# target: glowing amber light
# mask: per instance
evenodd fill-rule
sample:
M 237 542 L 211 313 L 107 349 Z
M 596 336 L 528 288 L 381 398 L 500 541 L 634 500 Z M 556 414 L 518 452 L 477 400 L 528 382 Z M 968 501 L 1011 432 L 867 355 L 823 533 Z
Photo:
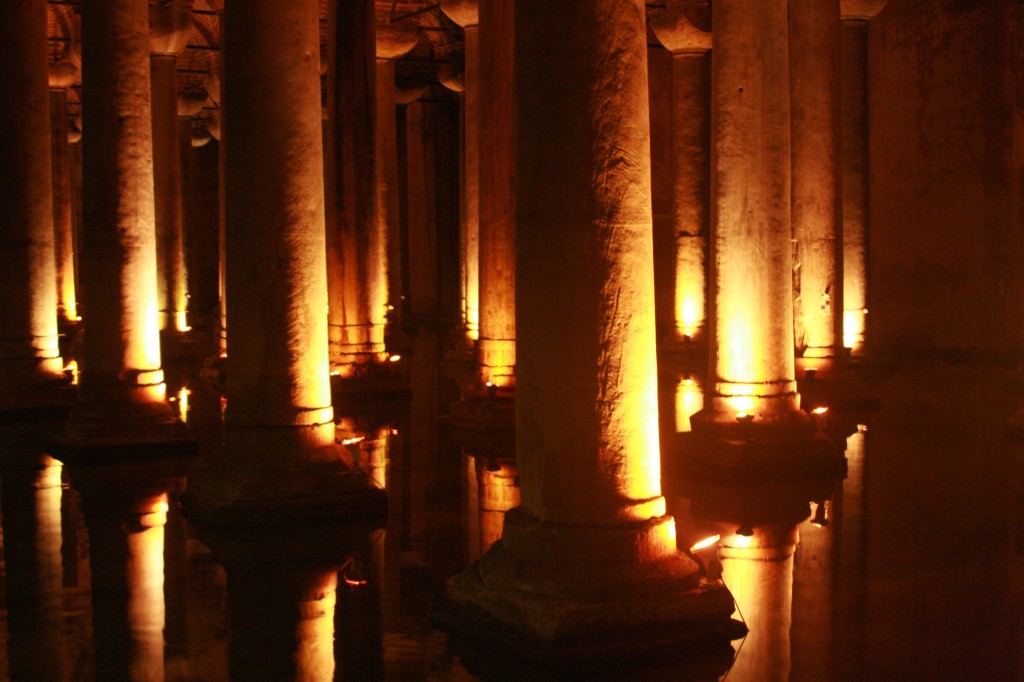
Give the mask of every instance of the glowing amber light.
M 397 355 L 392 355 L 388 357 L 389 362 L 396 362 L 400 361 L 402 356 L 395 354 Z
M 75 360 L 71 360 L 64 368 L 64 372 L 70 376 L 71 382 L 73 385 L 77 385 L 79 382 L 79 374 L 78 365 Z
M 721 373 L 724 380 L 734 383 L 747 383 L 756 381 L 754 369 L 754 351 L 753 342 L 754 336 L 748 319 L 741 316 L 736 316 L 729 321 L 726 337 L 727 341 Z
M 367 581 L 363 579 L 351 579 L 346 576 L 344 579 L 345 584 L 355 587 L 359 586 L 363 586 L 367 585 Z
M 738 412 L 738 416 L 745 416 L 754 410 L 755 404 L 754 398 L 751 396 L 734 396 L 729 399 L 730 405 Z
M 180 417 L 183 422 L 187 422 L 189 407 L 189 398 L 191 391 L 186 387 L 182 387 L 177 393 L 177 398 L 179 407 Z
M 716 534 L 700 541 L 693 545 L 690 549 L 691 552 L 696 552 L 714 545 L 716 543 L 720 540 L 721 536 Z
M 690 418 L 702 409 L 704 400 L 703 392 L 693 379 L 685 379 L 677 384 L 675 396 L 675 428 L 677 433 L 690 432 L 691 428 Z
M 179 311 L 174 313 L 175 317 L 175 326 L 178 331 L 183 333 L 191 330 L 191 326 L 188 325 L 187 320 L 187 311 Z
M 848 348 L 859 350 L 863 342 L 865 331 L 865 321 L 866 309 L 848 309 L 844 310 L 843 321 L 843 345 Z
M 346 445 L 344 446 L 355 444 L 362 442 L 365 438 L 365 436 L 358 436 L 354 437 L 348 438 L 342 440 L 342 445 Z
M 753 535 L 741 535 L 737 533 L 732 535 L 729 539 L 728 544 L 730 547 L 737 548 L 748 548 L 752 546 L 753 542 Z
M 678 319 L 680 323 L 680 330 L 685 337 L 692 337 L 696 332 L 699 318 L 697 304 L 693 299 L 687 297 L 682 300 L 678 313 Z
M 813 408 L 812 413 L 818 415 L 824 414 L 828 412 L 828 407 L 826 407 L 822 406 L 822 407 Z

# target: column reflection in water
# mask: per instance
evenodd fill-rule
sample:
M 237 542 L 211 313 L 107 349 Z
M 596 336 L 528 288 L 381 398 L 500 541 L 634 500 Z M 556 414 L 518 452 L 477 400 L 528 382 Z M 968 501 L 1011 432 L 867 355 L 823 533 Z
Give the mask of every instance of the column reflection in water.
M 164 680 L 164 532 L 168 509 L 168 494 L 178 477 L 154 467 L 95 466 L 74 468 L 71 472 L 72 481 L 81 494 L 90 542 L 90 563 L 92 575 L 93 636 L 96 655 L 97 679 Z
M 832 678 L 833 599 L 834 551 L 835 544 L 834 529 L 831 523 L 831 501 L 811 502 L 811 518 L 800 525 L 798 546 L 794 555 L 791 640 L 792 648 L 792 676 L 794 680 L 827 680 Z
M 674 411 L 675 419 L 675 433 L 691 432 L 692 428 L 690 418 L 704 408 L 704 390 L 703 381 L 695 376 L 685 376 L 677 380 L 675 391 Z
M 39 680 L 59 680 L 64 678 L 65 650 L 62 631 L 62 597 L 61 464 L 45 455 L 40 455 L 36 466 L 16 468 L 5 466 L 0 474 L 0 498 L 3 520 L 3 551 L 6 575 L 7 629 L 8 633 L 7 651 L 10 679 Z
M 789 680 L 790 666 L 790 628 L 792 620 L 793 556 L 798 534 L 797 526 L 764 526 L 752 529 L 751 535 L 729 534 L 720 541 L 719 555 L 722 565 L 722 578 L 733 594 L 739 612 L 749 628 L 746 638 L 733 646 L 738 648 L 735 662 L 727 678 L 736 682 L 765 682 Z

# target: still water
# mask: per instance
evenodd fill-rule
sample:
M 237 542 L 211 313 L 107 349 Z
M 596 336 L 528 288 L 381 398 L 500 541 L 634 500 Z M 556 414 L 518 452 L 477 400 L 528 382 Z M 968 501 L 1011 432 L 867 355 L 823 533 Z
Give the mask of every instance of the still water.
M 7 679 L 67 679 L 221 680 L 282 678 L 284 669 L 314 671 L 333 665 L 336 680 L 557 679 L 507 663 L 495 652 L 467 649 L 430 627 L 429 611 L 445 582 L 499 537 L 503 513 L 518 502 L 514 461 L 504 452 L 466 451 L 438 418 L 456 397 L 438 362 L 438 346 L 424 339 L 409 360 L 413 396 L 394 408 L 339 414 L 338 437 L 348 458 L 388 491 L 391 514 L 385 528 L 308 528 L 302 534 L 258 533 L 243 538 L 203 535 L 183 520 L 176 504 L 195 462 L 78 469 L 50 461 L 39 472 L 6 467 L 0 476 L 3 524 L 1 671 Z M 904 363 L 901 367 L 861 371 L 881 401 L 869 410 L 831 409 L 822 427 L 844 438 L 849 472 L 844 480 L 763 482 L 736 486 L 693 483 L 676 464 L 686 415 L 697 399 L 676 395 L 677 378 L 664 378 L 662 402 L 664 486 L 682 549 L 718 534 L 722 541 L 696 553 L 711 578 L 722 576 L 750 633 L 733 644 L 732 660 L 632 665 L 584 679 L 651 680 L 1023 680 L 1024 672 L 1024 444 L 1006 437 L 1006 425 L 1024 402 L 1024 387 L 1004 368 Z M 205 456 L 217 448 L 221 399 L 210 387 L 183 370 L 170 388 Z

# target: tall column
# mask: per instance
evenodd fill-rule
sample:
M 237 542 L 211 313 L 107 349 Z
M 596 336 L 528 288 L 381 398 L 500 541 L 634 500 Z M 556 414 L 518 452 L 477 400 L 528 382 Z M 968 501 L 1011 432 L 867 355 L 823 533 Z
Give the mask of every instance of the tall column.
M 75 266 L 71 187 L 72 179 L 68 110 L 68 89 L 80 80 L 78 67 L 68 59 L 58 62 L 50 67 L 50 98 L 53 214 L 57 295 L 58 325 L 70 329 L 79 324 L 75 282 Z
M 48 73 L 46 4 L 40 0 L 17 0 L 0 5 L 0 22 L 6 35 L 0 46 L 0 120 L 4 121 L 0 142 L 0 259 L 0 410 L 41 405 L 57 401 L 51 389 L 59 387 L 63 367 L 58 348 L 57 298 L 52 211 L 50 121 Z
M 758 424 L 783 422 L 798 412 L 799 402 L 795 379 L 793 325 L 790 167 L 790 122 L 787 0 L 767 0 L 752 4 L 739 0 L 718 0 L 713 4 L 712 97 L 712 231 L 709 257 L 711 264 L 709 294 L 713 311 L 711 334 L 709 405 L 698 417 L 702 421 L 736 425 L 737 418 L 754 420 Z
M 258 0 L 224 7 L 227 30 L 222 39 L 224 118 L 227 278 L 227 306 L 231 336 L 228 360 L 223 452 L 211 459 L 187 491 L 200 523 L 255 522 L 264 511 L 280 521 L 290 512 L 328 504 L 334 514 L 341 514 L 345 503 L 362 495 L 378 505 L 380 498 L 359 474 L 349 474 L 335 441 L 328 358 L 327 292 L 318 15 L 318 0 Z M 351 483 L 355 498 L 345 496 Z
M 864 354 L 867 324 L 867 258 L 869 197 L 868 120 L 868 22 L 884 8 L 888 0 L 841 0 L 841 94 L 843 265 L 843 344 L 856 357 Z
M 84 129 L 89 131 L 83 140 L 85 210 L 80 263 L 83 307 L 89 320 L 81 364 L 80 399 L 72 412 L 65 439 L 70 446 L 183 439 L 184 429 L 165 400 L 165 387 L 161 361 L 156 290 L 156 257 L 150 92 L 148 3 L 144 0 L 100 0 L 82 6 Z
M 711 79 L 710 70 L 710 12 L 707 0 L 681 0 L 667 4 L 667 9 L 653 17 L 651 24 L 657 38 L 672 54 L 672 132 L 674 189 L 673 202 L 676 253 L 674 310 L 675 334 L 677 340 L 705 343 L 707 330 L 706 273 L 707 239 L 710 217 L 710 168 L 709 164 Z
M 361 0 L 356 2 L 337 2 L 334 7 L 333 25 L 337 35 L 335 40 L 336 62 L 333 66 L 335 101 L 331 103 L 335 116 L 335 139 L 336 187 L 332 189 L 338 208 L 338 232 L 330 235 L 328 241 L 331 363 L 342 376 L 356 374 L 359 368 L 383 360 L 386 295 L 385 243 L 378 231 L 376 139 L 376 37 L 373 0 Z
M 840 41 L 839 0 L 791 0 L 789 28 L 791 103 L 792 178 L 792 228 L 795 253 L 795 281 L 794 312 L 796 351 L 800 368 L 809 373 L 825 374 L 832 370 L 841 353 L 842 315 L 842 259 L 839 139 L 840 134 L 839 77 Z
M 479 264 L 480 245 L 479 240 L 480 208 L 480 80 L 481 58 L 479 35 L 479 0 L 442 0 L 441 7 L 446 15 L 464 29 L 463 120 L 464 124 L 462 144 L 463 161 L 462 186 L 463 209 L 460 240 L 462 289 L 463 322 L 467 336 L 472 339 L 478 338 L 480 321 Z
M 192 22 L 192 0 L 176 0 L 170 4 L 150 4 L 150 58 L 152 102 L 154 198 L 156 223 L 158 323 L 161 332 L 187 332 L 187 279 L 183 237 L 182 162 L 178 140 L 178 98 L 177 57 L 185 51 Z
M 479 12 L 479 145 L 479 298 L 480 332 L 478 344 L 480 383 L 501 387 L 512 387 L 515 383 L 516 344 L 515 295 L 515 254 L 516 242 L 514 217 L 514 85 L 513 0 L 496 0 L 483 3 Z
M 373 305 L 379 312 L 371 310 L 371 314 L 381 315 L 380 323 L 396 328 L 402 305 L 403 280 L 400 231 L 400 197 L 397 138 L 395 60 L 413 49 L 419 41 L 419 32 L 415 29 L 380 24 L 376 29 L 376 80 L 375 147 L 377 213 L 377 237 L 382 245 L 381 254 L 370 274 L 370 285 L 375 293 L 380 286 L 380 292 L 375 295 Z
M 449 597 L 562 650 L 562 655 L 590 655 L 636 627 L 663 625 L 666 632 L 690 631 L 696 617 L 709 640 L 721 635 L 733 605 L 726 589 L 701 586 L 696 564 L 676 551 L 674 520 L 667 513 L 661 491 L 658 435 L 645 7 L 641 0 L 598 0 L 552 7 L 546 0 L 515 0 L 516 105 L 517 341 L 516 455 L 520 473 L 522 506 L 507 513 L 503 535 L 474 568 L 455 578 Z

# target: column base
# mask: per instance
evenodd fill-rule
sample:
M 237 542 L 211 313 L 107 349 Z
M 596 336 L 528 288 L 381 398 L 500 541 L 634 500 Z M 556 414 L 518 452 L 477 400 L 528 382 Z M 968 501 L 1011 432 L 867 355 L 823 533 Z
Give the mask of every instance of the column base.
M 439 627 L 470 638 L 496 644 L 528 660 L 591 661 L 654 654 L 679 646 L 714 647 L 744 634 L 745 627 L 731 620 L 734 599 L 724 585 L 703 581 L 696 563 L 676 551 L 673 518 L 662 517 L 639 523 L 610 526 L 565 525 L 539 522 L 520 507 L 507 513 L 503 537 L 473 566 L 454 578 L 432 618 Z
M 337 413 L 360 413 L 370 410 L 389 410 L 409 400 L 411 396 L 408 375 L 409 361 L 401 356 L 395 355 L 396 361 L 376 361 L 354 365 L 355 371 L 351 373 L 331 373 L 331 388 L 332 402 Z
M 349 468 L 341 458 L 339 446 L 322 444 L 309 439 L 313 431 L 306 427 L 245 427 L 225 425 L 225 451 L 212 456 L 191 478 L 189 488 L 182 496 L 182 511 L 191 522 L 211 528 L 226 529 L 261 528 L 313 523 L 335 523 L 371 519 L 383 522 L 387 516 L 387 497 L 385 491 L 377 487 L 360 471 Z
M 705 478 L 735 481 L 782 479 L 845 475 L 846 462 L 841 446 L 827 436 L 811 414 L 798 410 L 780 414 L 768 422 L 736 418 L 731 421 L 723 421 L 710 410 L 706 409 L 691 417 L 692 435 L 681 443 L 682 468 L 691 474 Z
M 807 349 L 805 355 L 795 358 L 795 368 L 798 381 L 808 379 L 824 380 L 833 378 L 841 369 L 843 360 L 832 355 L 824 355 L 818 356 L 811 354 L 812 349 Z

